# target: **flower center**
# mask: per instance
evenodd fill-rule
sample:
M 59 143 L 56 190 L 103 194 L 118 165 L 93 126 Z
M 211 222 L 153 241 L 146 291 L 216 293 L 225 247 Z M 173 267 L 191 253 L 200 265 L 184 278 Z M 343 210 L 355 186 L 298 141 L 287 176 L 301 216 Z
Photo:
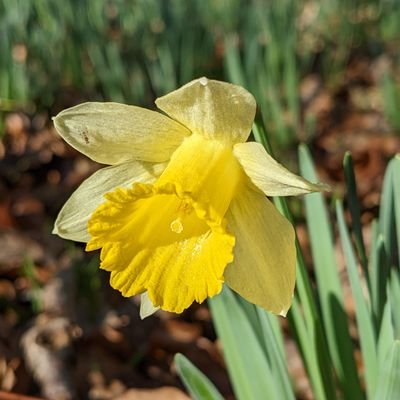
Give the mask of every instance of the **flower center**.
M 182 201 L 181 201 L 179 205 L 178 209 L 176 213 L 176 218 L 171 222 L 170 227 L 171 231 L 178 234 L 182 233 L 184 229 L 183 221 L 185 217 L 189 215 L 193 212 L 193 208 L 188 202 Z

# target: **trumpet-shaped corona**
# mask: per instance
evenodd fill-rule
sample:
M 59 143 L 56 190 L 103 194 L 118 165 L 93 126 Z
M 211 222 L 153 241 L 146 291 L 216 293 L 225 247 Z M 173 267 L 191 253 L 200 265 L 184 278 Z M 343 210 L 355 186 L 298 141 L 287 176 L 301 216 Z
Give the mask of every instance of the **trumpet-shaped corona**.
M 242 178 L 240 166 L 233 154 L 231 149 L 219 143 L 195 134 L 187 138 L 173 156 L 170 163 L 163 173 L 153 185 L 135 183 L 131 189 L 118 189 L 105 195 L 107 200 L 93 213 L 87 226 L 92 239 L 87 243 L 87 250 L 101 249 L 101 268 L 111 271 L 111 284 L 125 296 L 130 296 L 147 291 L 150 299 L 153 303 L 168 311 L 181 312 L 195 300 L 199 302 L 220 292 L 224 280 L 223 275 L 226 265 L 233 261 L 234 237 L 226 231 L 224 216 Z

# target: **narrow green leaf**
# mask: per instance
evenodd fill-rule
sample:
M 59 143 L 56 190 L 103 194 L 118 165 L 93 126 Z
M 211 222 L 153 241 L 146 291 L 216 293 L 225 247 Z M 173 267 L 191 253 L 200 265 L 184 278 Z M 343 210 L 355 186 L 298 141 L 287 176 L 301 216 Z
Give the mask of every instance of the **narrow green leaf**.
M 387 288 L 390 271 L 387 258 L 384 237 L 379 231 L 377 224 L 373 222 L 372 229 L 372 241 L 369 267 L 370 275 L 371 310 L 374 316 L 376 331 L 379 329 L 383 313 L 383 309 L 386 302 L 387 294 Z
M 293 142 L 293 131 L 289 130 L 285 122 L 285 110 L 283 105 L 279 99 L 279 89 L 273 81 L 271 77 L 267 75 L 266 80 L 266 98 L 268 102 L 268 107 L 271 114 L 271 121 L 274 125 L 276 135 L 280 145 L 282 146 L 286 146 Z
M 257 312 L 263 314 L 261 315 L 259 314 L 260 323 L 264 334 L 264 341 L 268 341 L 268 336 L 265 335 L 265 330 L 263 326 L 263 318 L 267 318 L 271 326 L 271 329 L 274 335 L 275 339 L 275 343 L 282 359 L 285 359 L 285 349 L 284 338 L 281 325 L 281 318 L 274 315 L 270 313 L 266 313 L 262 308 L 256 306 Z
M 317 282 L 317 288 L 323 317 L 323 321 L 332 360 L 345 398 L 353 400 L 363 397 L 355 363 L 351 338 L 349 333 L 347 317 L 344 307 L 343 295 L 336 264 L 333 246 L 333 239 L 327 211 L 325 207 L 322 194 L 314 193 L 304 197 L 308 226 Z M 312 182 L 316 182 L 317 178 L 309 151 L 303 144 L 299 149 L 299 155 L 300 169 L 303 176 Z
M 384 103 L 383 111 L 388 121 L 395 129 L 400 130 L 400 119 L 398 111 L 400 104 L 400 92 L 398 87 L 396 83 L 396 80 L 393 75 L 386 72 L 381 80 L 381 91 Z
M 290 113 L 292 129 L 297 129 L 299 121 L 299 89 L 297 66 L 297 60 L 296 53 L 294 49 L 294 40 L 290 40 L 290 42 L 288 43 L 284 52 L 284 82 L 288 106 Z M 293 6 L 295 7 L 297 3 L 294 3 Z
M 364 297 L 361 285 L 361 279 L 357 270 L 357 262 L 353 250 L 349 234 L 346 227 L 342 205 L 339 199 L 336 203 L 336 209 L 340 235 L 353 297 L 355 301 L 356 317 L 361 348 L 364 363 L 365 377 L 365 381 L 367 388 L 368 397 L 372 398 L 376 389 L 376 379 L 378 372 L 378 366 L 375 342 L 374 327 L 372 317 L 369 311 L 367 301 Z
M 392 269 L 390 276 L 389 295 L 390 300 L 392 307 L 393 312 L 392 316 L 393 318 L 394 332 L 395 338 L 400 338 L 400 314 L 397 309 L 400 303 L 400 276 L 397 270 Z
M 380 228 L 382 234 L 384 238 L 386 250 L 390 264 L 395 265 L 399 262 L 397 252 L 398 254 L 398 244 L 396 240 L 396 214 L 395 209 L 399 210 L 400 206 L 395 204 L 395 189 L 398 194 L 398 188 L 394 189 L 400 184 L 395 182 L 395 169 L 397 177 L 399 175 L 398 170 L 399 157 L 397 156 L 390 161 L 385 173 L 383 185 L 383 189 L 381 201 L 381 205 L 379 218 Z
M 234 294 L 236 300 L 243 310 L 251 326 L 251 327 L 264 351 L 265 356 L 271 369 L 274 378 L 278 393 L 285 399 L 294 399 L 294 395 L 286 366 L 286 361 L 282 333 L 277 317 L 269 313 L 257 306 L 248 302 L 240 296 Z
M 209 300 L 214 323 L 217 333 L 223 344 L 223 350 L 229 373 L 234 390 L 238 400 L 260 399 L 267 398 L 275 399 L 282 398 L 280 393 L 278 393 L 271 370 L 272 366 L 269 365 L 262 348 L 242 308 L 229 288 L 225 287 L 221 294 Z
M 320 343 L 320 339 L 323 338 L 321 326 L 316 323 L 309 328 L 302 316 L 302 308 L 297 298 L 295 297 L 288 317 L 291 323 L 291 327 L 299 347 L 313 390 L 316 399 L 336 399 L 336 388 L 332 380 L 332 371 L 331 364 L 324 340 Z
M 397 242 L 397 247 L 396 247 L 398 258 L 398 267 L 400 267 L 400 154 L 397 154 L 390 163 L 390 166 L 393 170 L 393 180 L 392 180 L 394 196 L 394 209 L 396 230 Z
M 351 214 L 352 222 L 352 228 L 355 240 L 356 247 L 360 258 L 362 267 L 368 283 L 369 285 L 369 278 L 367 260 L 365 246 L 362 232 L 361 217 L 360 207 L 357 195 L 357 188 L 352 159 L 350 152 L 346 152 L 343 163 L 346 183 L 348 206 Z
M 396 400 L 400 398 L 400 340 L 395 340 L 390 350 L 386 355 L 387 359 L 380 372 L 378 379 L 378 384 L 376 393 L 375 398 L 377 400 Z
M 268 140 L 264 130 L 262 127 L 263 122 L 260 114 L 256 114 L 256 122 L 253 124 L 252 131 L 256 141 L 263 145 L 267 152 L 272 156 L 273 156 L 271 146 Z
M 269 358 L 269 362 L 271 366 L 271 371 L 275 378 L 275 382 L 277 390 L 281 397 L 281 398 L 294 400 L 295 397 L 288 373 L 286 359 L 282 350 L 279 338 L 277 335 L 276 327 L 274 327 L 274 321 L 277 318 L 259 307 L 255 306 L 257 310 L 258 315 L 263 332 Z
M 226 39 L 224 43 L 225 47 L 225 56 L 224 60 L 225 64 L 225 68 L 230 79 L 232 83 L 244 86 L 246 81 L 243 72 L 237 43 L 238 39 L 236 35 L 232 34 L 226 37 Z
M 191 396 L 196 400 L 223 400 L 222 396 L 208 378 L 195 366 L 183 355 L 179 353 L 175 355 L 174 359 L 178 374 L 179 374 Z
M 392 320 L 392 313 L 390 301 L 388 300 L 385 305 L 383 310 L 383 314 L 380 327 L 377 345 L 378 367 L 380 371 L 386 362 L 386 357 L 392 344 L 395 339 L 394 334 Z
M 263 330 L 257 312 L 257 307 L 253 304 L 248 302 L 243 298 L 241 296 L 234 293 L 235 298 L 243 310 L 252 328 L 252 329 L 256 336 L 259 342 L 263 349 L 265 356 L 268 357 L 268 352 L 267 348 L 269 343 L 265 343 L 265 339 Z

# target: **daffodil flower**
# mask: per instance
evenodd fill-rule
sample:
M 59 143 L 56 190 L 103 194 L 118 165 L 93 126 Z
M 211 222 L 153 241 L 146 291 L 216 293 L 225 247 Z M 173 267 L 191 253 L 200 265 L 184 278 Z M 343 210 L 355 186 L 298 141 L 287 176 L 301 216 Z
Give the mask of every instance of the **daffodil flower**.
M 112 103 L 84 103 L 63 111 L 53 119 L 57 131 L 71 146 L 97 162 L 110 165 L 94 173 L 75 191 L 59 213 L 53 232 L 62 237 L 87 243 L 86 251 L 101 249 L 101 268 L 110 271 L 110 284 L 125 296 L 142 295 L 141 316 L 145 317 L 158 309 L 181 313 L 195 301 L 199 303 L 219 293 L 224 283 L 249 301 L 277 314 L 285 315 L 291 303 L 295 282 L 295 248 L 293 227 L 275 208 L 266 196 L 298 195 L 320 190 L 320 186 L 309 182 L 291 173 L 269 156 L 260 144 L 253 142 L 246 143 L 250 133 L 256 109 L 254 97 L 242 87 L 202 77 L 156 100 L 156 104 L 166 115 L 138 107 Z

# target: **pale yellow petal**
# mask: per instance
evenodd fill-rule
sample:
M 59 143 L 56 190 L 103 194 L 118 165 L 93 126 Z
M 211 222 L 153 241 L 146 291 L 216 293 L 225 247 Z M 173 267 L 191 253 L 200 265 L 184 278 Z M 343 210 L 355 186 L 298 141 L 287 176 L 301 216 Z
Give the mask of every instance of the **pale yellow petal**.
M 159 307 L 155 307 L 151 301 L 148 295 L 147 291 L 141 294 L 140 313 L 140 317 L 142 320 L 154 314 L 155 312 L 159 310 Z
M 261 144 L 254 142 L 241 143 L 234 146 L 234 153 L 248 176 L 254 184 L 268 196 L 290 196 L 310 193 L 327 189 L 327 185 L 312 183 L 303 178 L 292 173 L 280 164 L 269 155 Z
M 128 187 L 134 182 L 153 183 L 165 168 L 166 164 L 162 163 L 156 164 L 144 163 L 136 161 L 132 161 L 126 163 L 101 169 L 84 181 L 65 203 L 56 220 L 53 232 L 63 238 L 77 241 L 86 242 L 90 239 L 89 233 L 87 231 L 87 223 L 92 213 L 99 205 L 105 201 L 104 194 L 119 187 Z
M 296 255 L 294 235 L 294 230 L 290 223 L 279 213 L 273 205 L 262 193 L 245 186 L 233 201 L 227 215 L 228 229 L 234 234 L 236 241 L 234 252 L 234 262 L 227 267 L 224 275 L 226 283 L 248 301 L 258 305 L 271 312 L 281 315 L 285 315 L 291 304 L 295 285 L 295 271 Z
M 232 144 L 246 141 L 250 133 L 256 110 L 256 103 L 253 96 L 246 90 L 242 87 L 227 83 L 208 79 L 204 77 L 193 81 L 178 89 L 156 100 L 157 107 L 162 110 L 171 117 L 186 126 L 193 132 L 199 133 L 210 138 L 216 138 L 221 141 Z
M 111 165 L 131 160 L 137 160 L 153 162 L 160 162 L 167 161 L 182 141 L 184 137 L 190 134 L 189 130 L 171 119 L 157 112 L 138 107 L 115 103 L 100 103 L 92 102 L 81 104 L 63 111 L 54 118 L 54 123 L 57 130 L 67 143 L 79 151 L 97 162 Z

